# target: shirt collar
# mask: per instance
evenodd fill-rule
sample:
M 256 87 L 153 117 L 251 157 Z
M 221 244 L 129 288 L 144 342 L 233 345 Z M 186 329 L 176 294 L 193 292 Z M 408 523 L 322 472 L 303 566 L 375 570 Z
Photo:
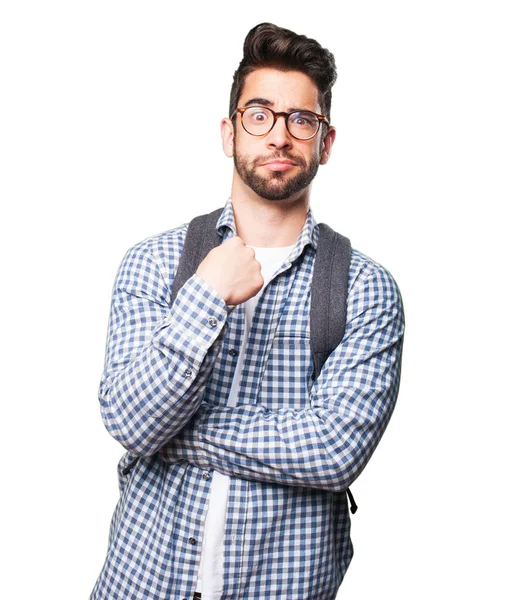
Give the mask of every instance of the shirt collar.
M 288 258 L 291 262 L 300 256 L 306 245 L 310 244 L 316 250 L 318 239 L 318 227 L 311 207 L 309 207 L 305 222 L 294 247 Z M 231 197 L 229 197 L 221 214 L 217 222 L 216 227 L 219 234 L 223 237 L 223 241 L 226 239 L 237 235 Z

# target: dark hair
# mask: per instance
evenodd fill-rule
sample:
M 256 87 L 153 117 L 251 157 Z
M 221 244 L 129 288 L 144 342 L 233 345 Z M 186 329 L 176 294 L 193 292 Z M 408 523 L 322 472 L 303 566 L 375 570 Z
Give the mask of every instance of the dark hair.
M 332 94 L 331 89 L 337 78 L 337 74 L 334 56 L 330 51 L 324 48 L 315 40 L 270 23 L 262 23 L 257 25 L 249 31 L 245 39 L 243 49 L 243 58 L 234 74 L 230 97 L 229 116 L 235 111 L 241 95 L 247 75 L 256 69 L 265 67 L 274 68 L 282 71 L 293 70 L 301 71 L 310 77 L 317 86 L 319 94 L 319 103 L 323 113 L 330 121 L 330 114 Z

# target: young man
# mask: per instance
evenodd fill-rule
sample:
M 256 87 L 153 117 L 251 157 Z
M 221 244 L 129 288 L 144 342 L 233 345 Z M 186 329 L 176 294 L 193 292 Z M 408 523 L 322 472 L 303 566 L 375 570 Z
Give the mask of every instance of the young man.
M 337 76 L 333 55 L 314 40 L 265 22 L 252 29 L 245 40 L 243 59 L 233 78 L 229 116 L 220 123 L 224 152 L 234 159 L 233 189 L 216 226 L 223 243 L 211 250 L 171 303 L 171 291 L 188 228 L 187 224 L 146 239 L 128 250 L 121 264 L 113 292 L 104 371 L 99 396 L 104 426 L 127 450 L 118 467 L 121 495 L 111 521 L 107 557 L 90 598 L 96 599 L 317 600 L 334 599 L 353 555 L 346 490 L 367 464 L 385 429 L 397 400 L 404 329 L 403 307 L 398 287 L 387 269 L 353 248 L 348 281 L 347 321 L 344 336 L 313 382 L 309 328 L 310 290 L 319 232 L 310 207 L 310 187 L 320 165 L 328 161 L 336 133 L 330 122 L 331 89 Z

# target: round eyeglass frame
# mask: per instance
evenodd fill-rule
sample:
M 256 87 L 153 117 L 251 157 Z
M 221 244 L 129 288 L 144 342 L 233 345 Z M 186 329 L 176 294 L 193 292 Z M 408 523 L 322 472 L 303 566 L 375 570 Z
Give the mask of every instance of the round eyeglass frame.
M 284 117 L 287 130 L 291 136 L 298 140 L 305 141 L 310 140 L 318 134 L 322 123 L 323 123 L 329 126 L 330 124 L 328 120 L 324 115 L 320 115 L 309 110 L 299 110 L 288 112 L 277 112 L 268 107 L 266 107 L 255 105 L 245 107 L 236 108 L 230 117 L 231 121 L 238 112 L 240 115 L 240 121 L 243 128 L 246 132 L 253 136 L 260 137 L 268 134 L 274 127 L 278 118 L 282 115 Z M 243 123 L 243 115 L 245 111 L 252 108 L 261 108 L 270 111 L 273 115 L 273 121 L 269 130 L 261 134 L 252 133 L 246 129 Z M 306 138 L 301 138 L 293 134 L 289 128 L 289 120 L 290 116 L 298 113 L 309 113 L 315 116 L 318 120 L 318 127 L 314 134 Z

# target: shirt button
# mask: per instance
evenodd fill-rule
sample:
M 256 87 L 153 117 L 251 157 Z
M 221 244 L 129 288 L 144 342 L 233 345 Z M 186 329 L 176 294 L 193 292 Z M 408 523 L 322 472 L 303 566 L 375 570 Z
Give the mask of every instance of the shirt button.
M 205 480 L 209 480 L 211 479 L 211 475 L 207 472 L 204 472 L 203 475 L 203 479 Z
M 238 352 L 236 349 L 232 348 L 231 349 L 230 348 L 228 352 L 230 356 L 235 356 L 239 353 Z
M 209 323 L 211 327 L 216 327 L 218 323 L 217 319 L 213 317 L 210 317 L 208 320 Z
M 193 373 L 192 370 L 188 368 L 187 370 L 186 368 L 185 375 L 187 378 L 191 377 Z
M 192 537 L 190 537 L 188 541 L 189 541 L 190 544 L 194 545 L 196 543 L 196 539 Z

